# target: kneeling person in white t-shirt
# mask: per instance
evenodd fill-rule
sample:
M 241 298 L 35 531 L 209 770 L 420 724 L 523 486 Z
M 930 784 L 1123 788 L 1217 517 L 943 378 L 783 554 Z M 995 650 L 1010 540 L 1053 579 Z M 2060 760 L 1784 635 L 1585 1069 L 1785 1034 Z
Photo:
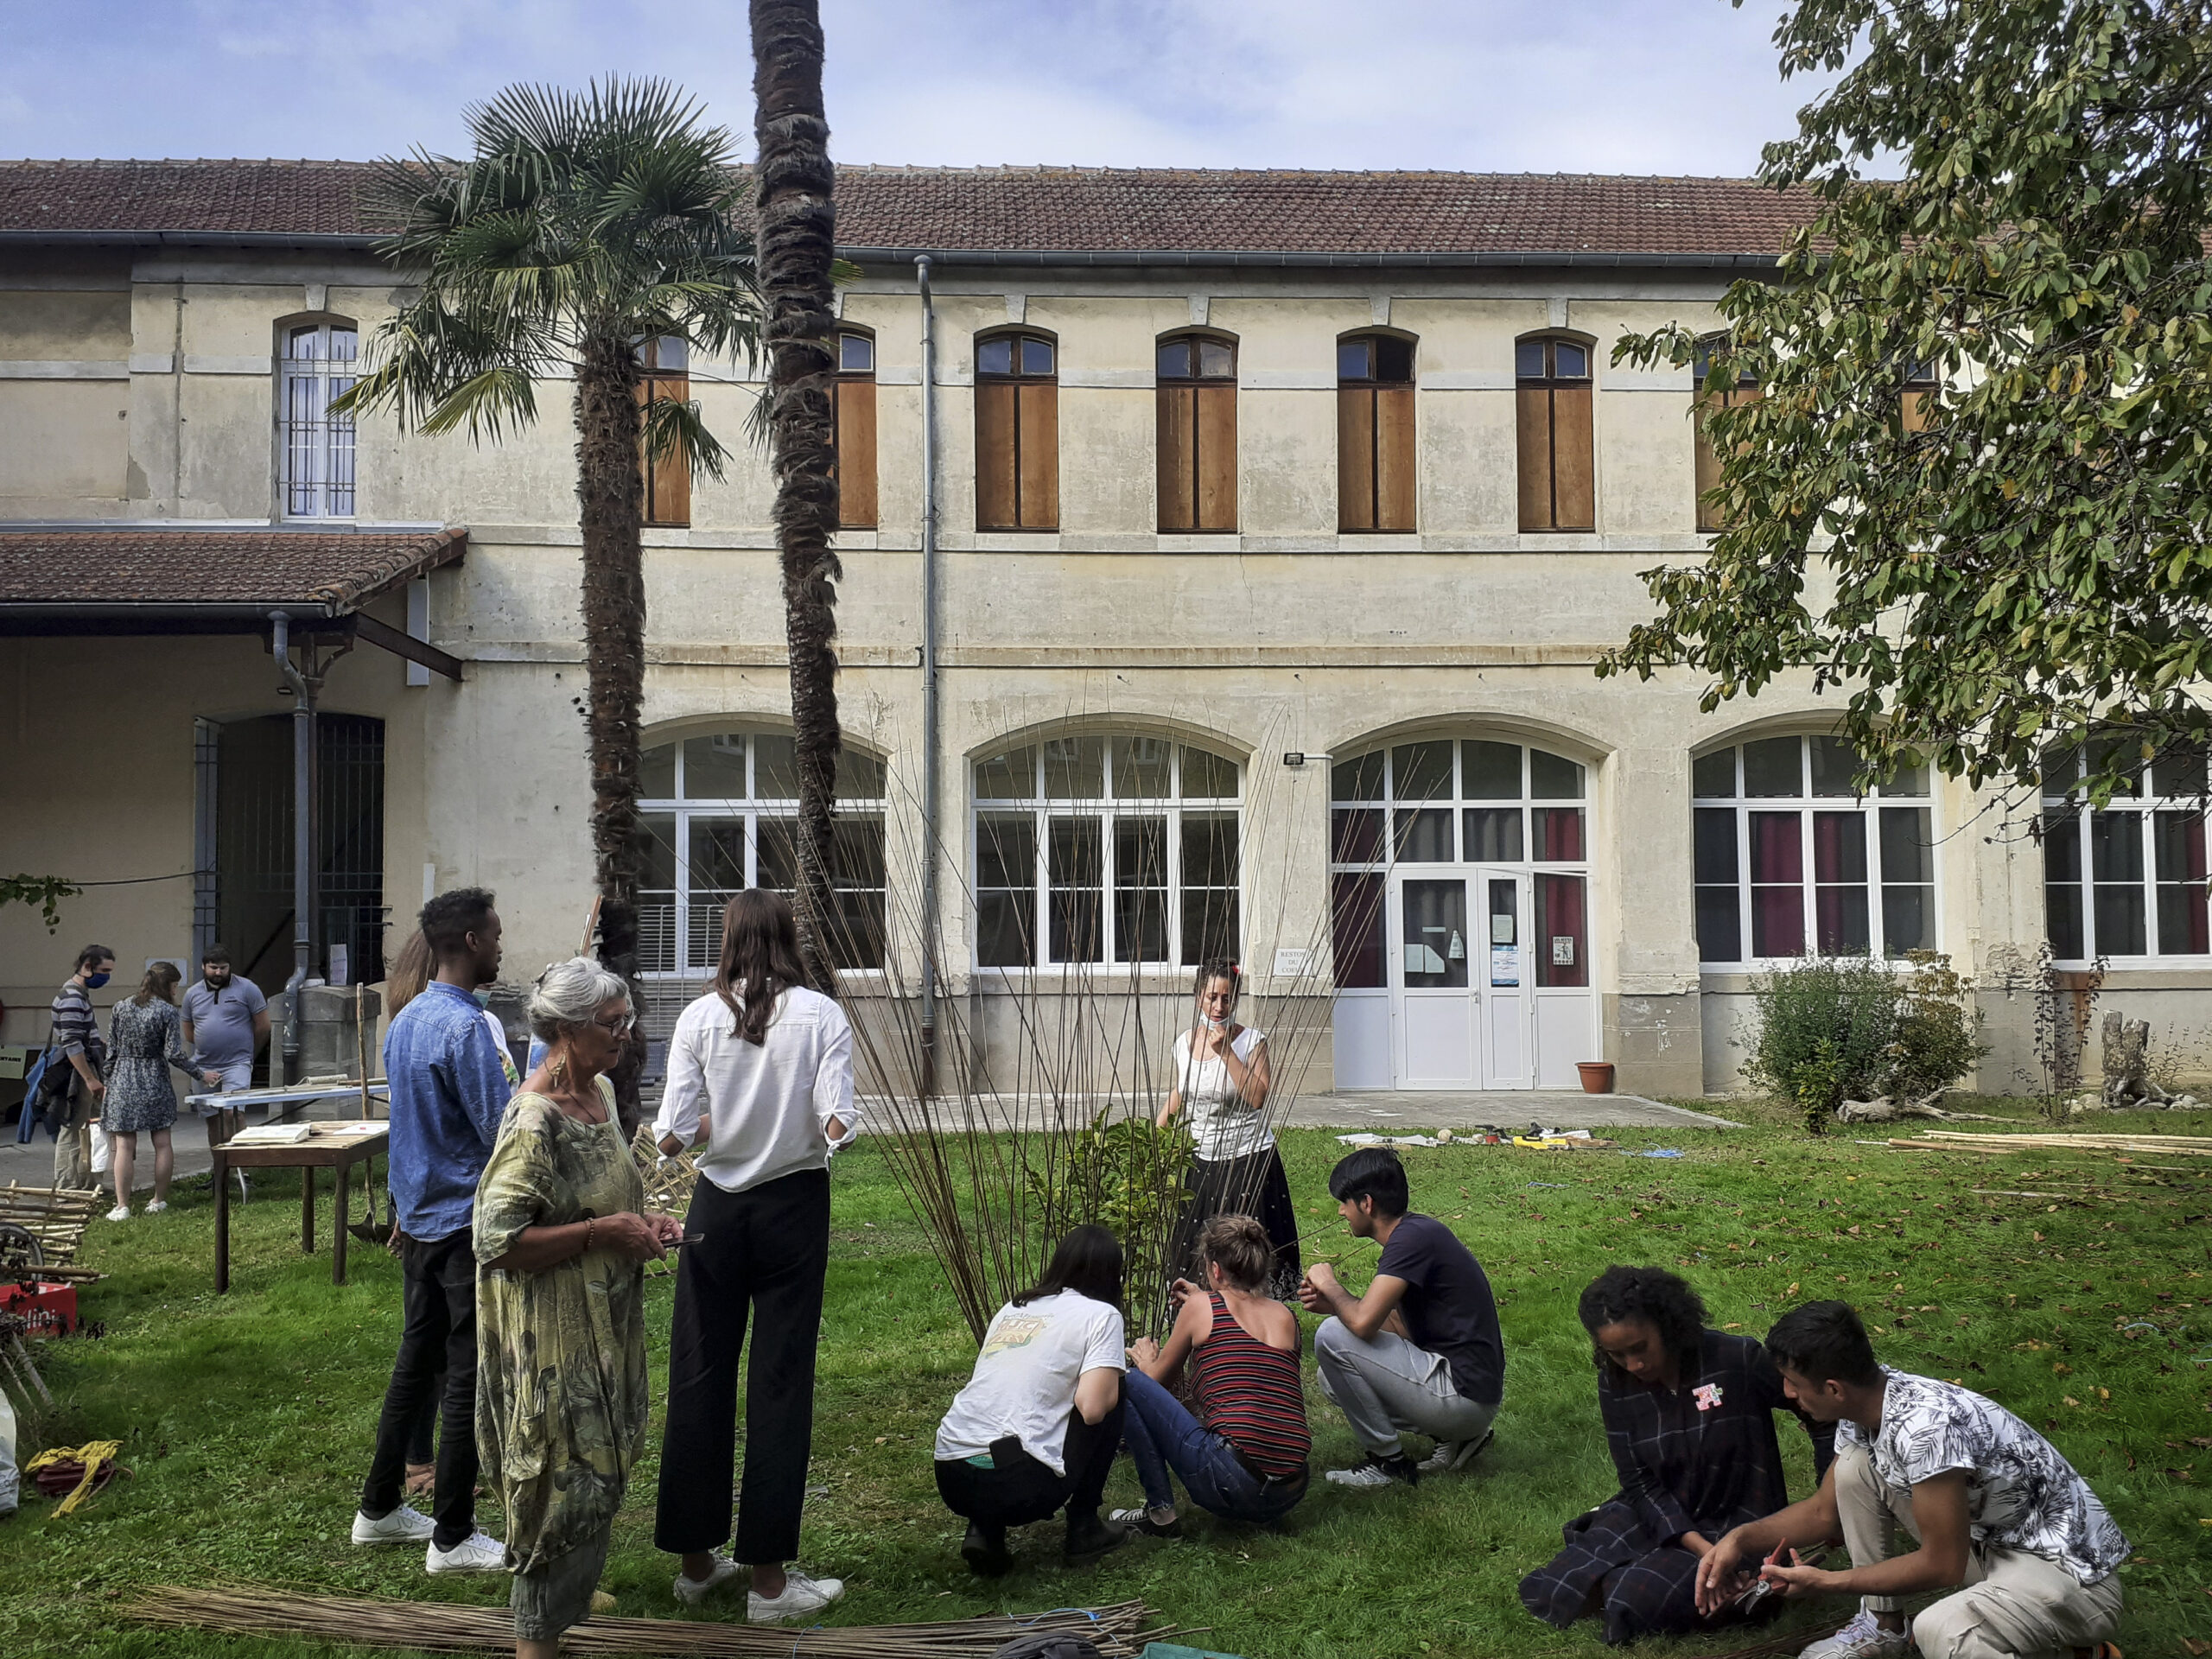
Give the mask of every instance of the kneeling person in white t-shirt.
M 973 1572 L 998 1577 L 1013 1565 L 1004 1541 L 1007 1527 L 1044 1520 L 1065 1507 L 1067 1517 L 1065 1554 L 1070 1562 L 1087 1562 L 1125 1541 L 1127 1530 L 1102 1522 L 1097 1511 L 1122 1434 L 1124 1351 L 1122 1248 L 1109 1231 L 1084 1224 L 1062 1239 L 1041 1281 L 1002 1307 L 991 1321 L 972 1376 L 940 1423 L 935 1450 L 938 1490 L 950 1510 L 970 1522 L 961 1552 Z

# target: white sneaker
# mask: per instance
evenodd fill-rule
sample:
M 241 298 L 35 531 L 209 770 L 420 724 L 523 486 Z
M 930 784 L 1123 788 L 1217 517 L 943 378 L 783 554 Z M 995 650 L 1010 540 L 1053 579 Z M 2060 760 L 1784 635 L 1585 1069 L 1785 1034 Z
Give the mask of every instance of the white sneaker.
M 702 1580 L 694 1580 L 680 1571 L 674 1580 L 674 1592 L 678 1600 L 688 1605 L 696 1606 L 702 1604 L 709 1594 L 746 1570 L 725 1554 L 714 1552 L 709 1576 Z
M 358 1510 L 351 1530 L 351 1541 L 356 1545 L 429 1542 L 435 1529 L 430 1518 L 410 1506 L 402 1505 L 374 1521 Z
M 432 1574 L 493 1573 L 506 1570 L 505 1545 L 480 1529 L 451 1548 L 442 1550 L 432 1541 L 426 1553 L 426 1571 Z
M 1873 1612 L 1863 1607 L 1846 1626 L 1830 1637 L 1814 1643 L 1802 1650 L 1798 1659 L 1899 1659 L 1910 1646 L 1910 1626 L 1894 1632 L 1881 1628 Z
M 1377 1489 L 1397 1484 L 1412 1484 L 1418 1477 L 1418 1468 L 1402 1455 L 1389 1465 L 1370 1456 L 1358 1464 L 1347 1468 L 1327 1471 L 1325 1478 L 1333 1484 L 1356 1489 Z
M 106 1213 L 105 1218 L 111 1222 L 125 1221 L 130 1218 L 132 1213 L 127 1204 L 118 1204 Z
M 843 1581 L 834 1579 L 813 1580 L 792 1567 L 786 1569 L 786 1586 L 782 1593 L 772 1599 L 747 1591 L 747 1620 L 755 1624 L 791 1624 L 822 1610 L 842 1596 Z
M 169 1207 L 166 1200 L 157 1199 L 148 1202 L 143 1213 L 151 1215 L 164 1212 Z
M 1477 1439 L 1460 1440 L 1439 1440 L 1431 1453 L 1416 1465 L 1424 1475 L 1441 1474 L 1463 1469 L 1489 1445 L 1495 1431 L 1487 1431 Z

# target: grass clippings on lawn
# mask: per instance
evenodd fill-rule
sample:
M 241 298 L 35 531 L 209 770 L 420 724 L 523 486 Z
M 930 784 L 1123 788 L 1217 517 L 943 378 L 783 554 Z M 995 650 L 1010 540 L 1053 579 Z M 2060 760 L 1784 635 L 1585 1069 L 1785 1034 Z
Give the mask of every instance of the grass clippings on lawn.
M 1183 1540 L 1138 1541 L 1086 1572 L 1063 1568 L 1052 1526 L 1016 1533 L 1017 1571 L 991 1584 L 969 1578 L 957 1555 L 959 1528 L 936 1500 L 931 1450 L 937 1420 L 969 1370 L 973 1346 L 878 1147 L 840 1154 L 804 1560 L 849 1585 L 826 1624 L 874 1624 L 1141 1599 L 1213 1648 L 1256 1659 L 1357 1656 L 1596 1656 L 1596 1624 L 1555 1633 L 1522 1611 L 1516 1582 L 1556 1549 L 1561 1523 L 1614 1491 L 1575 1295 L 1609 1262 L 1654 1262 L 1688 1275 L 1719 1325 L 1757 1334 L 1795 1302 L 1835 1295 L 1859 1306 L 1889 1363 L 1966 1382 L 2042 1428 L 2091 1481 L 2134 1543 L 2121 1643 L 2133 1659 L 2187 1659 L 2183 1640 L 2212 1636 L 2212 1166 L 2063 1151 L 1905 1151 L 1846 1134 L 1808 1141 L 1777 1114 L 1730 1106 L 1753 1123 L 1739 1131 L 1617 1130 L 1625 1152 L 1678 1147 L 1677 1160 L 1457 1145 L 1406 1151 L 1417 1207 L 1446 1219 L 1485 1262 L 1498 1294 L 1510 1366 L 1497 1442 L 1469 1474 L 1380 1492 L 1346 1492 L 1319 1481 L 1282 1535 L 1197 1519 Z M 348 1287 L 330 1286 L 327 1255 L 300 1255 L 296 1179 L 273 1172 L 234 1218 L 232 1294 L 212 1294 L 213 1207 L 204 1179 L 182 1189 L 168 1216 L 92 1225 L 82 1260 L 111 1275 L 83 1294 L 106 1336 L 41 1345 L 56 1408 L 22 1423 L 21 1452 L 115 1438 L 132 1473 L 66 1520 L 39 1499 L 0 1529 L 0 1655 L 174 1656 L 254 1659 L 348 1649 L 137 1626 L 121 1617 L 126 1602 L 158 1583 L 285 1586 L 312 1592 L 500 1605 L 505 1579 L 428 1579 L 416 1550 L 353 1548 L 346 1538 L 398 1330 L 397 1264 L 377 1249 L 356 1250 Z M 658 1424 L 618 1526 L 604 1583 L 623 1618 L 742 1618 L 736 1601 L 688 1615 L 669 1593 L 674 1566 L 650 1541 Z M 1324 1178 L 1342 1148 L 1326 1132 L 1287 1131 L 1282 1143 L 1313 1256 L 1343 1249 Z M 2212 1115 L 2135 1114 L 2097 1119 L 2097 1129 L 2212 1133 Z M 1350 1462 L 1356 1448 L 1310 1382 L 1319 1465 Z M 1734 1630 L 1646 1647 L 1662 1659 L 1740 1648 L 1750 1635 Z M 652 1364 L 664 1374 L 671 1281 L 651 1287 Z M 1848 1616 L 1840 1603 L 1791 1611 L 1808 1637 Z M 1796 1494 L 1810 1477 L 1805 1436 L 1784 1427 Z M 1342 1267 L 1356 1286 L 1372 1270 L 1372 1249 L 1352 1249 Z M 1138 1499 L 1123 1463 L 1109 1502 Z

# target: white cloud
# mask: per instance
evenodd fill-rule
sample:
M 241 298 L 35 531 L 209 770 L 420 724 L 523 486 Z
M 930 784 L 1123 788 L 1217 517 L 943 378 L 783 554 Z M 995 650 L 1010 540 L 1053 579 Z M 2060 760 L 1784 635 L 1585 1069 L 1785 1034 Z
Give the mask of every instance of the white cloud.
M 823 0 L 835 153 L 852 161 L 971 165 L 994 162 L 1741 173 L 1755 165 L 1761 142 L 1785 134 L 1807 90 L 1777 81 L 1767 17 L 1714 0 Z M 0 0 L 10 15 L 10 90 L 0 95 L 0 126 L 22 150 L 49 155 L 372 156 L 417 143 L 455 147 L 463 106 L 518 79 L 581 82 L 609 73 L 665 74 L 683 81 L 741 137 L 751 128 L 750 48 L 740 0 L 107 0 L 58 7 Z

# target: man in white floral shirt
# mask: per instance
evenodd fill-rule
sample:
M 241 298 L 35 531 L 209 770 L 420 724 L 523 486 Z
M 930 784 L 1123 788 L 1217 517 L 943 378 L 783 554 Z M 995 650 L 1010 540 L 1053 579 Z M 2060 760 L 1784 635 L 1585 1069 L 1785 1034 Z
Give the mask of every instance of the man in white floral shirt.
M 1771 1329 L 1765 1343 L 1790 1398 L 1814 1421 L 1838 1422 L 1834 1462 L 1811 1497 L 1726 1535 L 1701 1561 L 1696 1584 L 1700 1611 L 1719 1611 L 1762 1578 L 1784 1594 L 1857 1593 L 1862 1610 L 1840 1632 L 1806 1648 L 1799 1659 L 1897 1659 L 1916 1644 L 1926 1659 L 2065 1659 L 2098 1651 L 2116 1631 L 2122 1599 L 2117 1572 L 2130 1547 L 2101 1502 L 2057 1450 L 2010 1411 L 1959 1385 L 1881 1368 L 1856 1313 L 1840 1301 L 1797 1307 Z M 1841 1531 L 1853 1560 L 1848 1570 L 1825 1570 L 1804 1565 L 1796 1555 Z M 1952 1590 L 1907 1624 L 1904 1598 Z M 1896 1554 L 1898 1528 L 1918 1543 L 1915 1550 Z

